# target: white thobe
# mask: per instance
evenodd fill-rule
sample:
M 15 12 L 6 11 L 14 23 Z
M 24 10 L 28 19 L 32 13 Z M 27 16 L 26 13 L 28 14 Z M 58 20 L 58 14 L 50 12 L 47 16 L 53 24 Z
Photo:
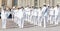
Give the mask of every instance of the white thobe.
M 38 16 L 41 16 L 42 14 L 42 13 L 41 9 L 38 9 Z
M 37 9 L 34 9 L 33 12 L 33 16 L 37 16 L 38 14 L 38 13 Z
M 13 12 L 14 16 L 14 22 L 17 23 L 17 19 L 18 21 L 17 16 L 18 10 L 14 10 L 14 14 Z
M 46 16 L 48 14 L 46 13 L 45 12 L 47 8 L 48 7 L 43 7 L 42 10 L 43 16 Z
M 38 16 L 37 18 L 38 14 L 38 10 L 37 12 L 38 9 L 33 9 L 32 15 L 33 17 L 33 21 L 34 25 L 37 25 L 37 20 Z
M 17 12 L 17 17 L 19 17 L 21 19 L 23 17 L 23 13 L 22 9 L 19 9 L 18 14 Z
M 6 14 L 3 9 L 1 12 L 1 14 L 2 24 L 2 28 L 6 28 L 6 18 L 7 20 Z
M 55 24 L 59 24 L 58 23 L 57 19 L 60 8 L 55 7 L 54 9 L 55 11 Z
M 50 24 L 53 24 L 54 14 L 54 8 L 50 8 L 49 11 L 50 9 L 49 13 L 50 17 Z
M 41 15 L 42 17 L 42 13 L 41 9 L 38 9 L 38 26 L 41 26 L 42 20 Z
M 58 14 L 60 8 L 55 7 L 54 9 L 55 11 L 55 15 L 59 15 Z
M 54 15 L 54 8 L 50 8 L 49 15 Z
M 45 12 L 47 8 L 48 7 L 43 7 L 42 10 L 42 14 L 44 21 L 43 19 L 44 23 L 44 27 L 46 27 L 47 17 L 46 18 L 47 14 L 46 12 Z
M 32 9 L 28 8 L 25 8 L 25 13 L 28 15 L 30 15 L 30 10 Z
M 23 16 L 23 12 L 22 9 L 19 9 L 19 11 L 17 13 L 18 22 L 17 20 L 19 28 L 23 28 L 24 22 Z

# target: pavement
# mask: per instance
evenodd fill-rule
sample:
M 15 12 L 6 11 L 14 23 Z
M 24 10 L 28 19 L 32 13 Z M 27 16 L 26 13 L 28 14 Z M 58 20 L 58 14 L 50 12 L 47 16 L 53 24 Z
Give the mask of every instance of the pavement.
M 6 29 L 2 29 L 1 26 L 1 20 L 0 23 L 0 31 L 60 31 L 60 24 L 58 25 L 48 24 L 46 29 L 45 27 L 44 29 L 43 25 L 42 27 L 32 25 L 34 24 L 30 24 L 30 23 L 25 21 L 24 26 L 25 27 L 21 29 L 17 27 L 19 26 L 11 20 L 7 20 L 7 28 Z

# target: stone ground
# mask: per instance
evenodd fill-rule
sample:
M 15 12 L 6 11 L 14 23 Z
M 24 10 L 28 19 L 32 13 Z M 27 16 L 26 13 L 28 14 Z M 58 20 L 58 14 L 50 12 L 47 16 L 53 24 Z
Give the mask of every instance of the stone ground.
M 38 26 L 34 26 L 34 25 L 29 23 L 25 21 L 25 23 L 23 24 L 25 24 L 23 29 L 18 28 L 18 25 L 14 23 L 14 22 L 10 20 L 9 22 L 7 19 L 7 28 L 5 29 L 1 29 L 1 26 L 0 27 L 0 31 L 60 31 L 60 24 L 58 25 L 51 25 L 53 24 L 50 25 L 48 24 L 47 28 L 40 27 Z M 0 25 L 1 25 L 1 21 L 0 20 Z

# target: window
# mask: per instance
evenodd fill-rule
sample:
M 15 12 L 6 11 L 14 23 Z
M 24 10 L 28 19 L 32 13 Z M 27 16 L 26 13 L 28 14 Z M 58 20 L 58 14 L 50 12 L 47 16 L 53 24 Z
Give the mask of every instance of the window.
M 34 6 L 37 6 L 37 0 L 34 1 Z
M 7 4 L 7 0 L 2 0 L 2 5 L 6 5 Z
M 13 0 L 13 6 L 17 6 L 17 4 L 18 0 Z

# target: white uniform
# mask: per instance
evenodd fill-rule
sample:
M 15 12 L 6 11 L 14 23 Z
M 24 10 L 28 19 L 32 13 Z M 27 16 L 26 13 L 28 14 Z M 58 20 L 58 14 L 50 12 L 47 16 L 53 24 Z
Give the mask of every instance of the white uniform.
M 42 17 L 41 19 L 42 14 L 42 10 L 40 8 L 36 11 L 38 11 L 38 26 L 42 26 L 41 25 Z
M 30 12 L 30 8 L 28 7 L 26 7 L 25 10 L 26 19 L 29 20 Z
M 32 14 L 33 18 L 33 21 L 34 25 L 37 25 L 37 21 L 38 15 L 38 11 L 37 10 L 39 9 L 34 9 Z
M 29 22 L 31 13 L 30 12 L 31 8 L 27 8 L 29 7 L 25 8 L 25 12 L 27 21 Z
M 49 15 L 54 15 L 54 8 L 50 8 Z
M 55 23 L 57 26 L 58 22 L 57 19 L 60 8 L 55 7 L 54 9 L 55 11 Z
M 15 12 L 13 12 L 17 10 L 16 9 L 12 10 L 14 9 L 11 9 L 12 19 L 13 22 L 14 20 L 14 16 Z
M 38 15 L 38 11 L 37 10 L 39 9 L 34 9 L 33 12 L 33 16 L 37 16 Z
M 17 16 L 18 10 L 14 10 L 14 14 L 13 12 L 14 18 L 14 22 L 17 23 L 17 19 L 18 21 Z
M 59 15 L 58 14 L 60 8 L 55 7 L 54 9 L 55 11 L 55 15 Z
M 23 13 L 22 9 L 19 9 L 17 13 L 17 18 L 18 20 L 17 21 L 19 28 L 23 28 L 24 24 Z
M 42 14 L 44 21 L 43 19 L 44 23 L 44 27 L 46 27 L 47 17 L 46 18 L 47 14 L 46 12 L 45 12 L 47 8 L 48 7 L 43 7 L 42 10 Z
M 42 10 L 40 9 L 36 10 L 38 11 L 38 16 L 41 16 L 42 14 Z
M 6 28 L 6 18 L 7 20 L 6 14 L 2 8 L 1 14 L 2 24 L 2 28 Z
M 26 10 L 26 14 L 29 15 L 30 15 L 30 10 L 32 9 L 29 8 L 24 9 Z
M 48 7 L 43 7 L 42 10 L 43 16 L 46 16 L 47 14 L 45 12 L 47 8 Z
M 32 16 L 33 18 L 33 13 L 34 9 L 32 8 L 31 7 L 30 16 L 30 23 L 33 23 L 33 19 Z
M 23 13 L 22 9 L 19 9 L 18 13 L 17 14 L 18 16 L 16 17 L 19 17 L 21 19 L 23 17 Z
M 50 9 L 49 13 L 50 17 L 50 24 L 53 24 L 54 14 L 54 8 L 50 8 L 49 11 Z

